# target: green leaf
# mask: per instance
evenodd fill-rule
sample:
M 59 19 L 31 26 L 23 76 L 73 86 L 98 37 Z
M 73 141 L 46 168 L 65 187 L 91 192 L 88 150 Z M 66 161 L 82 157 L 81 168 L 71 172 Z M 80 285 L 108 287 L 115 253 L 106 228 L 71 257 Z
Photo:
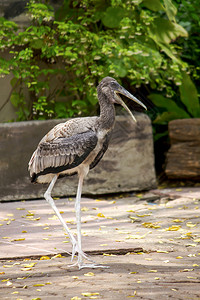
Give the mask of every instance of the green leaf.
M 145 7 L 151 10 L 156 12 L 162 10 L 164 10 L 164 8 L 160 1 L 161 0 L 144 0 L 142 3 Z
M 190 118 L 189 114 L 183 110 L 183 109 L 178 106 L 177 105 L 173 100 L 166 98 L 159 94 L 150 94 L 148 97 L 156 106 L 164 108 L 166 111 L 170 113 L 173 118 Z M 173 112 L 173 116 L 172 114 Z M 170 118 L 170 115 L 169 116 Z
M 183 77 L 182 84 L 179 88 L 180 93 L 181 97 L 181 100 L 184 104 L 193 117 L 200 117 L 200 105 L 199 101 L 198 94 L 196 87 L 192 81 L 189 75 L 184 72 L 183 73 Z
M 155 18 L 150 28 L 150 35 L 155 41 L 156 42 L 165 44 L 169 44 L 170 42 L 175 40 L 178 36 L 187 37 L 188 35 L 185 29 L 181 26 L 168 20 L 161 18 L 157 17 L 159 18 Z
M 10 100 L 13 106 L 17 108 L 20 101 L 20 96 L 17 92 L 13 92 L 10 98 Z
M 105 13 L 101 19 L 104 25 L 105 26 L 109 28 L 115 28 L 119 27 L 120 23 L 120 22 L 126 15 L 126 10 L 120 7 L 108 7 Z
M 176 10 L 175 4 L 174 6 L 171 0 L 164 0 L 165 9 L 168 17 L 170 21 L 176 22 L 175 18 L 176 12 L 177 14 L 177 8 Z
M 34 40 L 30 43 L 30 47 L 32 47 L 34 49 L 41 49 L 44 45 L 44 43 L 42 39 L 36 39 L 38 40 Z
M 156 119 L 153 122 L 153 123 L 158 124 L 167 124 L 169 121 L 177 119 L 181 119 L 185 117 L 182 117 L 178 114 L 175 112 L 170 112 L 166 111 L 168 112 L 163 112 L 162 114 L 158 115 Z M 189 119 L 189 116 L 188 117 Z

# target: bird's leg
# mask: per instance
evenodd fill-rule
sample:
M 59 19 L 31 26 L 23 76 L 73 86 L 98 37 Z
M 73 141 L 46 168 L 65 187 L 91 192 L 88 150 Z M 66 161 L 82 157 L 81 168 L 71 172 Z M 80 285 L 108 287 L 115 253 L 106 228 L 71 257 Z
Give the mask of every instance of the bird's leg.
M 79 175 L 79 179 L 77 192 L 75 204 L 76 217 L 77 227 L 77 238 L 78 248 L 74 248 L 73 251 L 75 253 L 71 254 L 74 255 L 77 251 L 78 255 L 78 263 L 79 269 L 82 264 L 82 262 L 83 258 L 88 259 L 86 260 L 93 261 L 82 251 L 81 236 L 81 203 L 80 205 L 82 189 L 84 176 L 84 172 L 81 172 Z
M 77 242 L 76 240 L 70 231 L 67 225 L 63 219 L 55 204 L 55 203 L 52 197 L 51 198 L 51 193 L 54 186 L 58 177 L 59 176 L 55 175 L 50 184 L 46 192 L 45 192 L 44 196 L 46 200 L 51 206 L 57 216 L 62 224 L 68 235 L 72 244 L 72 248 L 75 249 L 77 246 Z M 74 254 L 72 251 L 72 259 L 73 261 Z
M 83 170 L 87 172 L 80 172 L 79 175 L 79 180 L 76 198 L 75 207 L 76 212 L 77 230 L 77 237 L 78 247 L 79 249 L 77 250 L 78 254 L 78 263 L 79 269 L 86 268 L 96 268 L 101 267 L 105 268 L 108 266 L 96 265 L 94 261 L 87 256 L 82 250 L 81 239 L 81 203 L 80 205 L 81 199 L 81 195 L 83 183 L 84 176 L 86 176 L 88 172 L 88 170 Z M 90 261 L 92 263 L 88 264 L 84 264 L 83 261 L 84 258 Z

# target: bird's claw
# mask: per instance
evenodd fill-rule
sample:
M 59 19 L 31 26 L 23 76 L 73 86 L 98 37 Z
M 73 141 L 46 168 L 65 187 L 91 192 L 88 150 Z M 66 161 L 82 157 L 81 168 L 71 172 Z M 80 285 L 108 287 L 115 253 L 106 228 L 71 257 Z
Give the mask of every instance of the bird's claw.
M 73 243 L 72 250 L 72 255 L 71 260 L 72 262 L 76 253 L 78 254 L 78 264 L 80 260 L 81 261 L 82 261 L 82 257 L 83 258 L 93 263 L 94 263 L 92 259 L 85 253 L 81 250 L 83 249 L 80 249 L 77 243 L 78 242 Z

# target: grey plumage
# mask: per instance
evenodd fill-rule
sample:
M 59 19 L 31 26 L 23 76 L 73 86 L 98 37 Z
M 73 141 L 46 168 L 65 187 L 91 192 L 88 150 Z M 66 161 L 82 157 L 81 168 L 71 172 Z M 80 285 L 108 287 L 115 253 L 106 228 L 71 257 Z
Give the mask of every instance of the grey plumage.
M 115 121 L 115 112 L 114 103 L 121 104 L 129 113 L 135 121 L 135 118 L 120 97 L 120 93 L 129 98 L 146 108 L 140 101 L 118 84 L 116 80 L 110 77 L 105 77 L 100 83 L 97 88 L 98 97 L 100 106 L 100 115 L 96 117 L 75 118 L 63 123 L 59 124 L 47 133 L 40 142 L 37 148 L 30 159 L 29 166 L 30 175 L 32 181 L 42 183 L 51 182 L 45 194 L 45 199 L 49 202 L 63 225 L 69 236 L 73 246 L 72 255 L 72 260 L 76 252 L 78 253 L 78 265 L 80 268 L 89 266 L 83 264 L 83 258 L 90 260 L 82 250 L 81 245 L 81 234 L 80 203 L 83 180 L 88 173 L 90 169 L 96 166 L 103 156 L 108 147 Z M 51 196 L 51 192 L 56 181 L 61 176 L 75 174 L 76 172 L 79 177 L 79 181 L 76 199 L 76 206 L 77 229 L 78 235 L 76 241 L 56 207 L 54 202 Z M 90 264 L 89 267 L 96 267 L 96 264 Z

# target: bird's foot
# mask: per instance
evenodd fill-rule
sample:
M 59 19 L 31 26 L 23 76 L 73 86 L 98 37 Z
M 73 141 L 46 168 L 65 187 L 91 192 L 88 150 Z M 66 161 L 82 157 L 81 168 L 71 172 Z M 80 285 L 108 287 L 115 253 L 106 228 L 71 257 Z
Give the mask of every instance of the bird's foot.
M 87 254 L 82 251 L 82 249 L 80 249 L 77 243 L 78 242 L 73 243 L 72 248 L 72 255 L 71 260 L 72 262 L 76 253 L 78 254 L 78 260 L 86 259 L 87 260 L 93 263 L 93 261 Z M 78 263 L 73 264 L 75 265 Z
M 78 254 L 78 260 L 74 264 L 70 265 L 70 267 L 74 267 L 74 266 L 78 265 L 79 269 L 88 268 L 109 268 L 109 266 L 101 265 L 96 264 L 89 256 L 80 249 L 77 243 L 78 242 L 73 243 L 72 254 L 72 256 L 71 260 L 72 262 L 76 253 Z M 90 262 L 91 263 L 85 263 L 82 261 L 86 260 Z
M 88 268 L 93 268 L 91 269 L 98 268 L 109 268 L 109 266 L 103 265 L 99 265 L 95 263 L 88 264 L 80 263 L 77 262 L 78 264 L 79 269 Z

